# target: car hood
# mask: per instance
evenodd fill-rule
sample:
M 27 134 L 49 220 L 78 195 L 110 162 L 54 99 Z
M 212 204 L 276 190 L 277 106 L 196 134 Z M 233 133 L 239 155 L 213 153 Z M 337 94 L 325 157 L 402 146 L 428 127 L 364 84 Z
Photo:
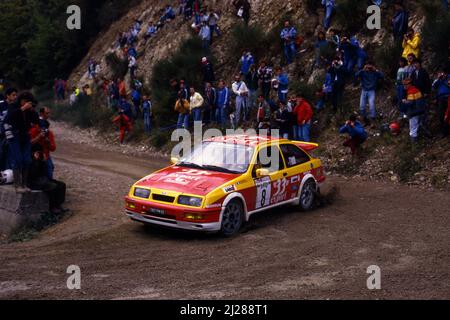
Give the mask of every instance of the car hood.
M 137 183 L 136 186 L 159 189 L 187 194 L 203 196 L 206 195 L 215 189 L 239 177 L 241 174 L 231 174 L 204 170 L 192 169 L 184 167 L 172 166 L 155 173 L 144 178 Z

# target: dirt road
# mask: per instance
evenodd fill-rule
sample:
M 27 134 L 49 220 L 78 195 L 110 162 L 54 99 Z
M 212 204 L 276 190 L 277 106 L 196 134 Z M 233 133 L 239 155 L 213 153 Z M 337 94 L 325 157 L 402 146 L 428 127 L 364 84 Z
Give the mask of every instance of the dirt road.
M 128 220 L 123 213 L 123 196 L 135 180 L 166 164 L 165 160 L 127 156 L 120 153 L 73 142 L 69 135 L 59 134 L 59 151 L 55 154 L 58 176 L 69 184 L 67 205 L 74 212 L 59 224 L 46 230 L 30 242 L 0 245 L 0 299 L 38 298 L 63 299 L 132 299 L 311 299 L 450 298 L 450 194 L 429 192 L 414 188 L 331 177 L 328 185 L 338 187 L 339 192 L 332 203 L 309 213 L 301 213 L 289 208 L 280 209 L 254 216 L 241 235 L 231 239 L 224 239 L 217 236 L 185 233 L 144 227 Z M 66 286 L 68 265 L 79 265 L 82 273 L 82 290 L 70 291 Z M 371 291 L 366 288 L 367 268 L 376 264 L 381 268 L 382 290 Z

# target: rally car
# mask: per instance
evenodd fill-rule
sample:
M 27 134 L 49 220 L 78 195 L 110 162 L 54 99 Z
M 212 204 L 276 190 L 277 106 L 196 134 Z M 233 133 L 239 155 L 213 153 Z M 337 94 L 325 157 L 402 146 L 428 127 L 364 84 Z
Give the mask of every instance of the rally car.
M 127 216 L 133 220 L 138 222 L 180 229 L 210 232 L 219 232 L 226 236 L 231 236 L 237 233 L 243 224 L 248 221 L 252 214 L 276 207 L 289 204 L 298 205 L 303 211 L 312 209 L 321 185 L 325 180 L 324 169 L 320 160 L 311 156 L 309 152 L 317 148 L 317 144 L 258 136 L 235 135 L 235 136 L 216 137 L 206 140 L 184 159 L 172 159 L 173 165 L 145 177 L 132 186 L 128 195 L 125 199 Z

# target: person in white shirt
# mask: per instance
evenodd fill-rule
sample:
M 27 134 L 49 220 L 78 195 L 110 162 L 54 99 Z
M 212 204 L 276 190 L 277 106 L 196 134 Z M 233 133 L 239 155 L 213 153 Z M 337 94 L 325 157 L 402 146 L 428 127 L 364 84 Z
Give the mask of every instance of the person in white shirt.
M 191 93 L 190 100 L 190 108 L 192 115 L 193 113 L 194 122 L 201 122 L 202 120 L 202 109 L 204 102 L 204 98 L 197 92 L 196 92 L 194 88 L 190 88 L 190 95 Z
M 249 114 L 248 105 L 247 98 L 248 100 L 249 91 L 247 86 L 244 81 L 242 81 L 241 75 L 235 75 L 235 81 L 232 85 L 232 90 L 236 97 L 236 103 L 235 122 L 238 127 L 240 122 L 241 116 L 241 112 L 245 113 L 243 114 L 244 121 L 248 121 Z

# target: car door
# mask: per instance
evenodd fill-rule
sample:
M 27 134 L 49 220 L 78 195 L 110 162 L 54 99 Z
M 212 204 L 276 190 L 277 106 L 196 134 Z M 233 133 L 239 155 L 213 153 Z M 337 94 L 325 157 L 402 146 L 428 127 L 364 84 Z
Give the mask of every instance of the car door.
M 255 193 L 255 204 L 254 209 L 259 210 L 278 203 L 284 201 L 284 194 L 283 192 L 286 188 L 285 182 L 283 182 L 284 175 L 287 175 L 283 158 L 278 145 L 274 145 L 272 146 L 264 147 L 259 150 L 256 162 L 254 166 L 252 175 L 255 183 L 256 192 Z M 270 172 L 268 176 L 260 177 L 256 177 L 256 169 L 266 169 Z
M 310 156 L 300 148 L 293 144 L 288 143 L 288 144 L 279 145 L 284 158 L 286 166 L 286 170 L 287 174 L 285 177 L 287 180 L 287 198 L 292 199 L 298 196 L 299 189 L 301 185 L 302 180 L 306 173 L 310 172 L 312 168 L 311 164 L 312 165 Z

